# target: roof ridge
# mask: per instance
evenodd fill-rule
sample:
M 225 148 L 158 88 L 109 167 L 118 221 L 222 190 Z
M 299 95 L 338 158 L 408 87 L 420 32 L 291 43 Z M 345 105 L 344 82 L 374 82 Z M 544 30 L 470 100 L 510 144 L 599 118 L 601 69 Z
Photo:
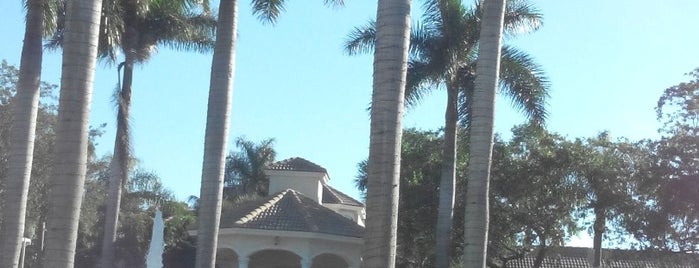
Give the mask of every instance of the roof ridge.
M 266 202 L 252 211 L 235 222 L 235 224 L 244 224 L 253 219 L 261 213 L 274 205 L 281 200 L 286 193 L 286 192 L 290 190 L 291 189 L 287 189 L 274 196 L 271 198 Z
M 266 169 L 271 170 L 277 170 L 300 171 L 323 173 L 327 174 L 327 169 L 319 165 L 304 158 L 300 157 L 292 157 L 286 159 L 274 162 L 267 165 Z
M 314 232 L 318 232 L 320 229 L 316 222 L 312 221 L 311 222 L 312 217 L 309 212 L 307 208 L 304 205 L 303 200 L 301 200 L 301 194 L 292 189 L 288 189 L 287 191 L 290 191 L 293 196 L 295 201 L 294 204 L 295 205 L 297 210 L 303 214 L 302 220 L 303 220 L 306 225 L 307 226 Z

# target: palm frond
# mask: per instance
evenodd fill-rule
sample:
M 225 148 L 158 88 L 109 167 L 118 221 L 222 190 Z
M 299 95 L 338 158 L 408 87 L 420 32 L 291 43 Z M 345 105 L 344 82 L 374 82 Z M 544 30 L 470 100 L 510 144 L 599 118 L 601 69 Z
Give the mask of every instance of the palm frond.
M 367 187 L 368 183 L 368 160 L 363 160 L 357 164 L 357 174 L 354 181 L 355 185 L 360 192 L 361 192 L 363 197 L 365 197 Z
M 124 10 L 120 1 L 114 0 L 103 2 L 102 11 L 103 15 L 101 18 L 99 37 L 98 56 L 101 59 L 105 60 L 110 63 L 116 62 L 118 54 L 118 52 L 122 46 L 122 37 L 126 27 L 124 19 L 125 17 Z
M 437 26 L 442 24 L 442 16 L 440 8 L 440 0 L 425 0 L 423 3 L 423 13 L 421 17 L 423 24 L 428 25 L 433 25 Z
M 59 13 L 65 12 L 66 4 L 64 0 L 42 0 L 43 11 L 44 15 L 44 34 L 43 32 L 44 37 L 51 37 L 58 28 L 58 23 Z
M 521 34 L 531 33 L 539 29 L 543 24 L 543 15 L 540 10 L 536 8 L 533 4 L 526 0 L 509 0 L 506 4 L 506 8 L 504 18 L 503 33 L 505 37 L 512 37 Z M 479 1 L 476 1 L 475 8 L 471 9 L 471 14 L 469 15 L 476 17 L 478 22 L 476 36 L 479 36 L 480 32 L 480 24 L 483 11 Z
M 253 14 L 257 16 L 258 19 L 264 23 L 274 24 L 278 18 L 282 11 L 284 11 L 284 0 L 252 0 L 252 6 Z
M 411 108 L 416 106 L 435 88 L 437 88 L 442 80 L 440 70 L 437 70 L 435 65 L 428 62 L 413 60 L 408 61 L 408 67 L 406 79 L 406 85 L 404 98 L 406 107 Z
M 375 43 L 376 29 L 376 24 L 374 20 L 370 20 L 366 25 L 355 27 L 347 36 L 345 42 L 344 48 L 345 52 L 349 55 L 366 54 L 372 53 L 374 48 Z
M 45 28 L 45 34 L 47 38 L 47 41 L 44 47 L 50 50 L 56 50 L 62 47 L 62 43 L 65 26 L 65 15 L 67 7 L 66 2 L 61 0 L 55 1 L 48 1 L 44 3 L 48 6 L 44 10 L 44 17 L 46 25 Z
M 502 50 L 500 81 L 500 92 L 507 95 L 512 99 L 512 105 L 524 113 L 533 123 L 542 124 L 548 116 L 547 105 L 549 94 L 550 83 L 541 66 L 536 63 L 531 56 L 524 52 L 508 46 L 504 46 Z
M 368 54 L 373 52 L 375 43 L 376 28 L 375 21 L 371 20 L 366 25 L 355 27 L 347 36 L 344 47 L 345 52 L 349 55 Z M 421 58 L 423 53 L 428 50 L 431 45 L 430 42 L 433 42 L 435 34 L 434 30 L 419 22 L 415 22 L 411 27 L 410 42 L 409 49 L 412 58 Z
M 148 42 L 141 45 L 144 48 L 157 44 L 166 46 L 177 50 L 190 51 L 194 51 L 202 53 L 207 53 L 212 51 L 214 43 L 214 37 L 216 24 L 216 20 L 212 16 L 203 14 L 161 14 L 164 16 L 158 16 L 150 17 L 146 22 L 152 26 L 148 27 L 149 31 L 145 31 L 141 40 Z
M 103 1 L 102 10 L 102 15 L 100 21 L 99 37 L 98 58 L 105 60 L 109 63 L 115 63 L 121 43 L 121 36 L 124 30 L 123 11 L 121 4 L 118 0 Z M 45 16 L 55 15 L 55 17 L 46 28 L 47 34 L 51 32 L 44 47 L 48 49 L 53 50 L 59 49 L 62 45 L 65 26 L 65 22 L 66 0 L 49 0 L 46 4 L 49 10 L 45 10 Z
M 335 7 L 339 7 L 344 6 L 344 0 L 325 0 L 323 1 L 326 6 Z
M 138 41 L 129 48 L 124 48 L 135 53 L 136 62 L 145 62 L 156 52 L 158 46 L 164 46 L 172 49 L 186 51 L 194 51 L 202 53 L 210 52 L 213 48 L 216 20 L 209 14 L 199 14 L 182 10 L 168 10 L 168 8 L 154 8 L 144 17 L 139 19 L 138 23 L 134 23 L 138 28 L 137 35 L 134 39 Z
M 438 31 L 432 26 L 418 21 L 414 23 L 411 27 L 409 50 L 411 58 L 424 59 L 428 57 L 428 52 L 434 45 L 435 40 L 438 38 Z
M 267 194 L 269 183 L 268 176 L 263 172 L 267 166 L 274 161 L 276 154 L 273 147 L 274 139 L 267 139 L 257 143 L 248 140 L 243 137 L 236 138 L 236 146 L 239 150 L 230 153 L 226 160 L 226 164 L 224 180 L 226 196 L 231 197 L 235 195 L 252 194 L 263 196 Z
M 469 27 L 470 25 L 466 25 L 467 19 L 465 18 L 469 17 L 469 13 L 463 5 L 462 6 L 461 0 L 439 0 L 438 3 L 438 7 L 440 10 L 440 22 L 437 24 L 440 24 L 443 32 L 447 35 L 452 35 L 459 36 L 459 31 L 453 31 L 461 28 L 465 26 Z
M 475 88 L 475 72 L 476 62 L 472 61 L 471 63 L 463 66 L 459 69 L 458 78 L 459 76 L 459 83 L 458 108 L 458 112 L 459 124 L 464 127 L 469 127 L 471 120 L 471 110 L 474 90 Z
M 539 29 L 543 24 L 543 15 L 540 10 L 536 8 L 533 4 L 525 0 L 509 0 L 507 2 L 504 20 L 504 26 L 503 33 L 507 36 L 512 36 L 526 33 L 530 33 Z

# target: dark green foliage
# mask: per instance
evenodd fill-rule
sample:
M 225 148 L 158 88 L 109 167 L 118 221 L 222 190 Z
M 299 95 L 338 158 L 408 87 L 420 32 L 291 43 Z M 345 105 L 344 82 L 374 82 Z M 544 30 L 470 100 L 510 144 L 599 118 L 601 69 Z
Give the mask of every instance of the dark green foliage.
M 637 200 L 667 200 L 654 202 L 681 202 L 683 210 L 696 201 L 696 195 L 691 195 L 693 188 L 686 178 L 662 189 L 676 189 L 676 195 L 640 190 L 644 187 L 655 189 L 661 187 L 639 178 L 651 168 L 645 147 L 624 140 L 612 141 L 604 133 L 595 138 L 570 140 L 557 134 L 546 131 L 535 125 L 513 127 L 512 137 L 508 142 L 496 137 L 494 146 L 491 188 L 491 221 L 488 250 L 488 266 L 501 267 L 509 260 L 519 258 L 531 250 L 564 245 L 569 238 L 586 228 L 594 234 L 594 208 L 602 208 L 604 241 L 630 244 L 629 233 L 648 235 L 664 232 L 669 218 L 671 223 L 674 215 L 663 216 L 652 210 L 639 208 Z M 440 168 L 441 132 L 407 129 L 403 133 L 398 236 L 397 267 L 431 267 L 433 262 L 438 184 Z M 465 155 L 457 160 L 457 185 L 452 256 L 459 256 L 464 215 L 462 211 L 465 183 Z M 358 188 L 364 192 L 366 182 L 366 162 L 359 163 Z M 635 233 L 626 225 L 631 218 L 650 224 L 642 228 L 638 226 Z M 457 146 L 464 149 L 467 135 L 462 134 Z M 676 230 L 676 235 L 693 235 L 691 231 Z M 669 244 L 678 239 L 662 235 Z M 679 213 L 680 211 L 667 208 L 664 213 Z M 540 259 L 545 256 L 547 250 L 540 250 Z
M 226 159 L 226 164 L 224 178 L 224 199 L 228 200 L 232 200 L 241 195 L 252 194 L 260 196 L 268 195 L 269 179 L 264 172 L 266 166 L 274 162 L 276 154 L 273 147 L 274 139 L 267 139 L 262 141 L 257 144 L 242 137 L 236 139 L 237 152 L 230 152 Z
M 519 241 L 524 248 L 536 245 L 541 247 L 562 245 L 569 234 L 575 233 L 577 227 L 572 212 L 582 201 L 582 196 L 577 192 L 576 181 L 572 174 L 572 160 L 564 138 L 534 126 L 514 127 L 512 140 L 503 147 L 505 153 L 501 155 L 506 162 L 502 164 L 494 164 L 492 178 L 493 206 L 499 217 L 504 217 L 515 223 L 521 230 L 509 229 L 510 235 L 519 236 Z M 502 247 L 513 247 L 517 244 L 506 244 Z M 498 161 L 494 156 L 494 162 Z
M 400 188 L 398 231 L 397 251 L 398 256 L 396 262 L 397 267 L 433 267 L 434 235 L 437 214 L 436 205 L 438 201 L 438 189 L 441 160 L 442 135 L 438 132 L 424 131 L 413 129 L 406 129 L 403 134 L 402 142 Z M 366 161 L 359 164 L 359 174 L 356 181 L 361 191 L 366 191 Z

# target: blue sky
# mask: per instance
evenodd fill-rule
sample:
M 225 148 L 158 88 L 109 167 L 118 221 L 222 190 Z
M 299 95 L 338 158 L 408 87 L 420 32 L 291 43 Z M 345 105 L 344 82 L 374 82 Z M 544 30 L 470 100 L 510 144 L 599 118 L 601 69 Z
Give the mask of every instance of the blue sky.
M 275 137 L 278 158 L 303 157 L 328 169 L 332 185 L 356 197 L 358 193 L 353 186 L 357 163 L 368 156 L 369 117 L 366 108 L 370 102 L 372 66 L 372 56 L 349 57 L 342 53 L 342 45 L 346 35 L 353 27 L 364 24 L 375 16 L 376 1 L 347 1 L 344 8 L 327 8 L 319 1 L 290 1 L 276 26 L 264 25 L 251 16 L 248 1 L 239 1 L 239 35 L 230 128 L 229 149 L 233 149 L 234 137 L 244 136 L 255 141 Z M 548 128 L 572 138 L 592 136 L 607 129 L 614 136 L 635 139 L 656 137 L 657 124 L 653 108 L 663 89 L 687 79 L 684 74 L 699 66 L 699 59 L 696 15 L 699 11 L 699 0 L 643 1 L 581 1 L 533 0 L 544 15 L 544 26 L 537 32 L 504 41 L 530 53 L 543 67 L 552 81 Z M 182 199 L 199 193 L 206 107 L 211 56 L 188 52 L 177 52 L 161 48 L 151 61 L 135 69 L 133 100 L 133 129 L 134 151 L 142 167 L 158 173 L 166 186 Z M 111 99 L 117 76 L 115 66 L 101 63 L 96 73 L 90 122 L 94 125 L 107 123 L 106 133 L 98 140 L 98 155 L 110 154 L 113 145 L 115 112 Z M 18 66 L 24 29 L 23 11 L 19 0 L 0 1 L 0 58 Z M 406 112 L 404 126 L 435 130 L 443 124 L 444 94 L 438 91 L 426 99 L 422 105 Z M 512 126 L 523 122 L 524 118 L 512 109 L 508 99 L 498 99 L 496 110 L 496 130 L 506 136 Z M 46 52 L 42 79 L 57 84 L 60 80 L 60 52 Z M 413 1 L 414 19 L 418 18 L 421 1 Z

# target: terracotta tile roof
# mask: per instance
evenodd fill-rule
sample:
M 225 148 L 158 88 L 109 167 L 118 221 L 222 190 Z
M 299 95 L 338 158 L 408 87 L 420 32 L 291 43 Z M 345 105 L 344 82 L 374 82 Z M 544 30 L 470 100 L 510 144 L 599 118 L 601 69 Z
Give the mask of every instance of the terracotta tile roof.
M 323 184 L 322 203 L 325 204 L 340 204 L 363 207 L 364 204 L 351 197 L 344 193 L 325 184 Z
M 327 173 L 326 169 L 318 165 L 303 158 L 297 157 L 293 157 L 295 158 L 290 158 L 280 161 L 273 163 L 266 168 L 272 170 L 282 170 L 297 171 L 316 172 Z
M 310 232 L 322 233 L 352 237 L 362 237 L 364 229 L 353 221 L 319 204 L 313 200 L 291 189 L 287 189 L 264 199 L 245 202 L 228 211 L 224 211 L 221 220 L 221 228 L 246 228 L 270 230 L 276 230 Z
M 694 256 L 690 254 L 653 252 L 645 251 L 610 249 L 602 249 L 602 267 L 609 268 L 691 268 L 698 267 L 699 260 L 699 256 Z M 545 257 L 540 268 L 586 268 L 591 267 L 590 261 L 592 257 L 592 248 L 567 247 L 561 247 L 557 248 L 550 248 Z M 534 262 L 536 250 L 523 258 L 509 261 L 505 266 L 507 268 L 531 268 Z

